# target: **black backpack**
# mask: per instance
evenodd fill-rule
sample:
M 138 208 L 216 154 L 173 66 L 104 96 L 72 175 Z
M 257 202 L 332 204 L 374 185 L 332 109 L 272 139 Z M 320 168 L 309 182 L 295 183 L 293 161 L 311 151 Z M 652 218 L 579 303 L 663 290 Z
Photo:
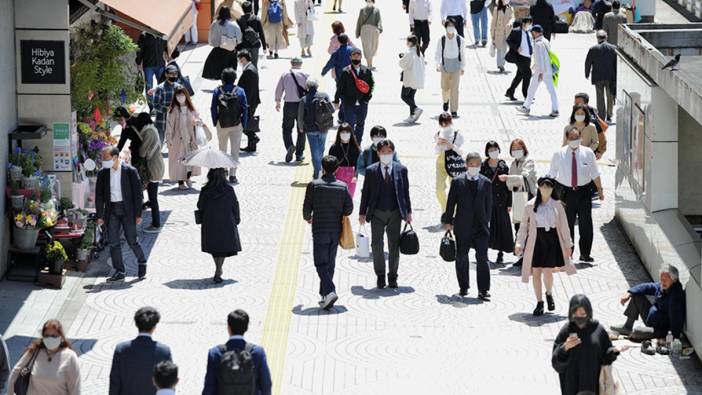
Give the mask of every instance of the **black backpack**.
M 260 36 L 258 32 L 250 26 L 248 18 L 245 23 L 246 23 L 246 27 L 243 32 L 243 39 L 244 47 L 249 48 L 260 48 L 261 44 Z
M 253 347 L 252 343 L 246 343 L 244 350 L 228 350 L 226 345 L 218 345 L 219 349 L 222 354 L 217 373 L 217 393 L 220 395 L 254 395 L 256 390 L 255 382 L 256 376 L 252 353 Z
M 218 103 L 217 107 L 218 111 L 218 120 L 220 127 L 225 128 L 236 126 L 241 123 L 242 107 L 235 89 L 230 92 L 226 92 L 223 86 L 220 86 L 220 94 L 218 98 Z
M 334 106 L 327 98 L 321 97 L 316 96 L 313 100 L 314 116 L 314 122 L 321 132 L 329 131 L 328 130 L 333 127 L 334 123 Z

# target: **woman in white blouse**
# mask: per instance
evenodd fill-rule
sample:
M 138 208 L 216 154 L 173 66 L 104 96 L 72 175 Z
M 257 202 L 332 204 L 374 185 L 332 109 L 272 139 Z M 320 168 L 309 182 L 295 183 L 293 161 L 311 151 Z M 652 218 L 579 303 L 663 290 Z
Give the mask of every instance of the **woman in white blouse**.
M 71 348 L 69 341 L 65 337 L 61 323 L 56 320 L 49 320 L 42 326 L 42 338 L 33 342 L 27 349 L 13 369 L 10 379 L 8 389 L 8 395 L 15 394 L 15 384 L 25 368 L 31 373 L 27 395 L 80 395 L 80 374 L 77 354 Z
M 548 177 L 543 177 L 538 180 L 538 189 L 536 198 L 529 201 L 525 208 L 521 226 L 517 236 L 515 254 L 520 256 L 523 251 L 522 281 L 527 283 L 531 275 L 537 302 L 533 315 L 539 316 L 544 314 L 544 306 L 542 290 L 545 285 L 548 311 L 555 311 L 555 302 L 553 296 L 553 273 L 563 269 L 569 274 L 575 274 L 576 270 L 571 261 L 572 250 L 573 245 L 563 204 L 552 197 L 555 181 Z

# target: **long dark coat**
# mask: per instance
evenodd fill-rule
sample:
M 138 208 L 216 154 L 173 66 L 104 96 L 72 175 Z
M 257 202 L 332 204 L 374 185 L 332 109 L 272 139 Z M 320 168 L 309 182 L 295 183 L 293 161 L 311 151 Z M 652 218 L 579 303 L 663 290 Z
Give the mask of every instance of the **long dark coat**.
M 201 191 L 197 205 L 202 217 L 201 230 L 201 248 L 203 252 L 209 253 L 216 257 L 227 257 L 235 255 L 242 250 L 237 226 L 240 222 L 239 203 L 233 188 L 226 184 L 217 187 L 209 188 L 205 186 Z
M 490 226 L 489 248 L 505 252 L 512 252 L 514 249 L 514 240 L 510 215 L 508 210 L 512 205 L 512 194 L 508 189 L 506 183 L 499 180 L 499 175 L 509 175 L 509 168 L 505 161 L 499 159 L 497 167 L 493 170 L 489 165 L 488 160 L 486 160 L 482 163 L 480 173 L 487 178 L 492 181 L 492 208 Z

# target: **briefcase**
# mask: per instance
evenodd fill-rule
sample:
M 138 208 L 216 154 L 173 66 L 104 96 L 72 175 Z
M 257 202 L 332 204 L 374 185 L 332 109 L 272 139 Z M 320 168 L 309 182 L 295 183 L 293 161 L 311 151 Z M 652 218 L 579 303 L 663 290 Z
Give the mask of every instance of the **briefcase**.
M 405 255 L 416 255 L 419 251 L 419 243 L 417 235 L 410 223 L 406 223 L 400 237 L 399 245 L 401 253 Z M 409 226 L 409 230 L 406 228 Z
M 456 246 L 455 241 L 452 235 L 451 231 L 447 231 L 443 237 L 441 241 L 440 247 L 439 254 L 444 261 L 448 262 L 452 262 L 456 260 Z
M 259 133 L 260 131 L 260 125 L 259 127 L 260 117 L 258 116 L 253 116 L 248 119 L 247 127 L 242 130 L 246 133 Z

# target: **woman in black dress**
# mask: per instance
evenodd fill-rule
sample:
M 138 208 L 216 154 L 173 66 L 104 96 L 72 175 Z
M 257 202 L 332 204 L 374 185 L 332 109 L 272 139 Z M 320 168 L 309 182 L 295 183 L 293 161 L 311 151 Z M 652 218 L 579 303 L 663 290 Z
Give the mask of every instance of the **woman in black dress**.
M 207 177 L 208 181 L 201 191 L 197 205 L 201 220 L 201 245 L 202 251 L 211 254 L 214 259 L 216 267 L 214 278 L 215 283 L 222 283 L 222 268 L 225 258 L 235 255 L 242 250 L 237 226 L 240 222 L 239 203 L 233 188 L 228 184 L 224 168 L 214 168 L 209 170 Z
M 512 204 L 512 196 L 507 186 L 506 182 L 500 180 L 500 175 L 509 175 L 509 167 L 504 160 L 499 159 L 500 151 L 499 144 L 495 141 L 490 141 L 486 144 L 485 151 L 485 155 L 487 158 L 482 164 L 480 173 L 492 181 L 492 210 L 490 226 L 489 248 L 497 250 L 498 252 L 496 263 L 499 264 L 503 263 L 503 252 L 512 252 L 514 249 L 514 241 L 510 216 L 510 212 Z
M 598 321 L 594 320 L 590 300 L 584 295 L 574 295 L 570 301 L 568 316 L 568 321 L 561 329 L 554 342 L 552 357 L 552 366 L 559 373 L 561 391 L 562 395 L 576 395 L 582 393 L 599 394 L 599 382 L 602 367 L 613 363 L 617 357 L 627 347 L 614 347 L 609 338 L 607 331 Z

